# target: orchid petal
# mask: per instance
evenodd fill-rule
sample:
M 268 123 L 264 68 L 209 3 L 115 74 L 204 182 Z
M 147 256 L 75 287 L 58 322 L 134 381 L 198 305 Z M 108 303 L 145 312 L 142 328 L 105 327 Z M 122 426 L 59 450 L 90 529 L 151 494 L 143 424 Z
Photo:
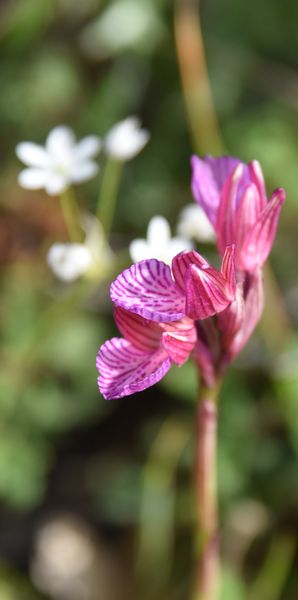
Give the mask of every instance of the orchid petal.
M 221 200 L 218 210 L 216 224 L 217 238 L 217 242 L 220 252 L 223 253 L 226 247 L 235 242 L 236 228 L 236 221 L 235 217 L 241 182 L 244 172 L 244 165 L 239 164 L 230 175 L 225 184 L 222 191 Z
M 249 163 L 248 166 L 250 179 L 255 185 L 257 189 L 260 203 L 259 207 L 259 211 L 265 207 L 267 203 L 266 191 L 264 178 L 260 163 L 255 160 Z
M 262 314 L 264 303 L 263 279 L 261 269 L 257 269 L 254 273 L 247 275 L 247 279 L 245 283 L 247 290 L 244 299 L 244 304 L 242 309 L 237 310 L 243 310 L 242 323 L 231 344 L 230 349 L 230 355 L 232 357 L 239 353 L 246 344 L 255 328 Z
M 228 297 L 230 297 L 230 300 L 234 300 L 236 291 L 236 277 L 234 260 L 235 248 L 234 243 L 226 248 L 223 258 L 221 268 L 221 272 L 226 282 L 226 292 Z
M 270 252 L 275 236 L 281 209 L 285 199 L 285 193 L 283 189 L 279 187 L 272 195 L 271 199 L 261 213 L 256 223 L 250 228 L 242 246 L 240 257 L 240 263 L 242 268 L 250 272 L 264 263 Z
M 216 223 L 217 213 L 220 201 L 221 191 L 227 179 L 235 168 L 242 161 L 233 157 L 226 157 L 214 158 L 207 155 L 203 160 L 194 155 L 191 162 L 192 168 L 192 190 L 194 198 L 203 209 L 213 225 Z
M 231 354 L 230 349 L 236 334 L 239 330 L 243 323 L 244 315 L 243 281 L 237 284 L 235 300 L 223 311 L 217 315 L 217 323 L 219 328 L 222 333 L 222 342 L 223 346 L 230 356 Z
M 185 314 L 185 298 L 173 279 L 171 273 L 170 267 L 164 263 L 155 259 L 141 261 L 133 265 L 121 273 L 112 284 L 110 291 L 112 301 L 118 306 L 131 311 L 145 318 L 158 322 L 173 321 L 181 319 Z
M 97 356 L 96 363 L 97 368 L 100 374 L 98 380 L 99 388 L 105 399 L 109 400 L 123 397 L 145 389 L 153 385 L 165 376 L 172 363 L 162 348 L 153 353 L 143 352 L 134 347 L 129 341 L 122 338 L 113 338 L 105 343 L 101 348 Z
M 201 269 L 195 265 L 191 265 L 187 271 L 185 280 L 186 284 L 186 314 L 191 318 L 197 320 L 202 320 L 212 316 L 226 308 L 231 301 L 231 290 L 227 285 L 223 275 L 213 268 Z
M 237 254 L 239 254 L 246 235 L 251 226 L 256 222 L 262 207 L 258 190 L 255 184 L 250 184 L 245 189 L 238 206 L 236 214 L 236 225 L 235 238 Z
M 184 293 L 185 290 L 185 278 L 187 270 L 192 264 L 196 265 L 199 268 L 209 268 L 209 264 L 199 253 L 194 250 L 190 251 L 184 251 L 175 256 L 172 262 L 172 270 L 174 278 L 177 284 Z
M 152 352 L 160 346 L 160 341 L 162 333 L 160 326 L 156 323 L 143 318 L 136 314 L 119 307 L 117 307 L 114 312 L 114 318 L 117 326 L 122 335 L 138 349 L 142 351 Z
M 175 331 L 171 332 L 167 331 L 162 334 L 162 340 L 161 338 L 162 345 L 173 362 L 178 365 L 182 365 L 186 361 L 194 347 L 197 339 L 196 332 L 194 325 L 192 324 L 189 328 L 182 331 Z

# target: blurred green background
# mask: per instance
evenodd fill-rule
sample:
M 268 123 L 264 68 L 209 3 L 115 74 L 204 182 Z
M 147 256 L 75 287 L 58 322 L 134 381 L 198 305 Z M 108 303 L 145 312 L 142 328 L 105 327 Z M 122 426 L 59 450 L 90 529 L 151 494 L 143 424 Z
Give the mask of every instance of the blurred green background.
M 50 243 L 67 239 L 58 201 L 42 192 L 23 191 L 16 182 L 20 166 L 14 154 L 15 144 L 26 139 L 43 143 L 51 127 L 64 123 L 73 128 L 79 138 L 92 132 L 102 137 L 114 123 L 131 114 L 139 115 L 152 136 L 149 144 L 135 160 L 127 164 L 121 184 L 113 230 L 112 247 L 125 249 L 132 238 L 144 236 L 148 221 L 155 213 L 165 215 L 174 228 L 180 208 L 191 201 L 189 156 L 193 152 L 179 76 L 174 37 L 174 3 L 164 0 L 2 0 L 0 7 L 0 125 L 1 129 L 0 218 L 1 298 L 0 445 L 0 600 L 160 600 L 187 600 L 192 572 L 192 441 L 197 379 L 192 364 L 173 370 L 159 385 L 133 397 L 108 403 L 97 393 L 95 359 L 99 344 L 115 333 L 108 293 L 109 281 L 79 282 L 67 288 L 55 280 L 44 260 Z M 212 0 L 200 3 L 202 30 L 216 111 L 227 152 L 245 160 L 258 159 L 264 168 L 268 192 L 279 185 L 286 189 L 287 199 L 271 261 L 279 288 L 269 287 L 264 321 L 227 376 L 220 405 L 219 477 L 222 551 L 224 557 L 222 600 L 296 600 L 298 596 L 297 543 L 298 507 L 298 336 L 297 227 L 298 211 L 297 178 L 298 156 L 298 3 L 294 0 L 250 0 Z M 94 209 L 101 177 L 77 188 L 81 205 Z M 276 295 L 289 316 L 290 332 L 286 334 L 280 324 Z M 212 152 L 207 139 L 202 140 L 205 150 Z

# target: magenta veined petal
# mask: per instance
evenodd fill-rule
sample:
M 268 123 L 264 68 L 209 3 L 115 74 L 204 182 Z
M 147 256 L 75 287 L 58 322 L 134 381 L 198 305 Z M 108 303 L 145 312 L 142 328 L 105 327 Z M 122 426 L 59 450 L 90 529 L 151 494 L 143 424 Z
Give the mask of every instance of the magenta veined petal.
M 175 322 L 171 328 L 166 323 L 164 327 L 165 331 L 162 335 L 161 340 L 162 345 L 173 362 L 178 365 L 183 364 L 187 359 L 195 346 L 197 339 L 195 324 L 189 319 L 186 318 L 181 321 L 176 323 Z
M 255 184 L 249 184 L 244 190 L 244 191 L 237 208 L 235 223 L 236 223 L 235 232 L 236 254 L 239 255 L 246 236 L 251 227 L 255 224 L 262 209 L 262 201 L 258 190 Z
M 162 347 L 151 353 L 141 351 L 134 347 L 129 341 L 122 338 L 112 338 L 101 347 L 97 356 L 96 365 L 99 372 L 98 383 L 99 389 L 105 399 L 109 400 L 123 397 L 145 389 L 160 381 L 171 367 L 172 362 Z
M 219 250 L 223 254 L 227 246 L 235 242 L 236 234 L 236 211 L 240 195 L 240 190 L 243 186 L 244 164 L 239 164 L 233 171 L 226 181 L 222 191 L 220 204 L 218 210 L 216 223 L 217 243 Z
M 140 261 L 122 272 L 111 285 L 110 292 L 112 301 L 118 306 L 135 313 L 145 318 L 158 322 L 173 321 L 181 319 L 185 314 L 185 299 L 181 291 L 173 279 L 170 267 L 161 261 L 154 259 Z
M 186 273 L 186 312 L 189 317 L 195 320 L 202 320 L 212 316 L 225 309 L 232 300 L 229 287 L 227 289 L 226 281 L 221 273 L 215 269 L 211 268 L 203 270 L 192 264 Z
M 227 246 L 222 260 L 221 271 L 226 283 L 226 292 L 227 296 L 230 300 L 230 301 L 234 300 L 236 292 L 236 278 L 234 257 L 235 253 L 235 245 L 231 244 L 230 246 Z
M 185 293 L 185 278 L 187 270 L 192 264 L 196 265 L 199 268 L 209 268 L 209 264 L 199 253 L 194 250 L 190 251 L 184 251 L 175 256 L 172 262 L 172 270 L 174 278 L 181 290 Z
M 254 225 L 250 228 L 243 243 L 238 261 L 241 268 L 248 271 L 252 271 L 263 265 L 271 250 L 275 237 L 279 218 L 282 206 L 285 200 L 285 192 L 282 188 L 278 188 L 272 195 L 265 207 L 259 215 L 258 219 Z
M 252 273 L 247 275 L 248 279 L 246 282 L 247 291 L 244 298 L 242 322 L 241 326 L 233 339 L 229 349 L 230 357 L 232 358 L 239 353 L 246 344 L 254 330 L 262 314 L 264 303 L 263 278 L 261 269 L 257 269 Z
M 195 251 L 183 252 L 176 256 L 172 262 L 172 268 L 174 277 L 176 282 L 186 295 L 186 313 L 192 320 L 205 319 L 224 309 L 235 297 L 236 285 L 236 280 L 234 264 L 234 246 L 233 244 L 226 248 L 223 258 L 221 272 L 211 267 L 207 261 L 199 254 Z
M 206 156 L 203 160 L 194 155 L 191 160 L 192 172 L 192 183 L 191 185 L 194 198 L 204 210 L 212 224 L 215 225 L 217 216 L 217 212 L 219 205 L 221 192 L 225 182 L 237 165 L 241 163 L 240 159 L 226 156 L 217 158 Z
M 257 187 L 260 204 L 259 209 L 260 212 L 264 208 L 267 202 L 265 183 L 263 174 L 261 166 L 258 161 L 254 160 L 249 163 L 248 165 L 250 181 Z
M 115 322 L 121 334 L 139 350 L 147 352 L 152 352 L 160 346 L 162 331 L 158 323 L 146 319 L 134 313 L 128 311 L 120 307 L 116 307 L 114 313 Z

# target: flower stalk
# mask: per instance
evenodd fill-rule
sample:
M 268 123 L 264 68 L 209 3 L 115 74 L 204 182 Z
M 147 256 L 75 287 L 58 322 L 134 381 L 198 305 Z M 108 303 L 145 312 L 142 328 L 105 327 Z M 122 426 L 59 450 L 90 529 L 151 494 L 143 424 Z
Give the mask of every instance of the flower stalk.
M 108 158 L 104 168 L 96 213 L 98 218 L 102 225 L 106 238 L 108 238 L 111 230 L 116 204 L 116 201 L 120 183 L 123 167 L 123 162 L 112 158 Z
M 195 574 L 194 586 L 192 600 L 218 600 L 219 574 L 218 529 L 217 487 L 216 464 L 217 434 L 217 404 L 219 385 L 215 385 L 213 388 L 202 386 L 200 392 L 197 411 L 196 432 L 195 467 L 195 490 L 197 526 L 198 530 L 196 551 L 198 558 L 198 564 Z
M 76 242 L 80 243 L 82 240 L 82 233 L 78 224 L 80 220 L 79 213 L 79 209 L 73 191 L 70 187 L 63 191 L 60 196 L 61 204 L 64 220 L 68 233 L 71 242 Z

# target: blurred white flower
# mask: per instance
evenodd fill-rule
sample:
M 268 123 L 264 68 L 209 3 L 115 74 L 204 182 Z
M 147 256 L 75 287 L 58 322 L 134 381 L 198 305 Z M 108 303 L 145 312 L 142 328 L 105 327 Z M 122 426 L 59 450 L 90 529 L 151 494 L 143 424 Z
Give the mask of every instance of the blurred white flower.
M 16 153 L 18 157 L 23 163 L 29 167 L 20 172 L 18 179 L 19 184 L 26 189 L 39 189 L 44 188 L 49 195 L 55 195 L 60 193 L 69 187 L 72 183 L 76 184 L 87 180 L 95 176 L 98 171 L 98 165 L 93 159 L 99 151 L 101 143 L 98 137 L 93 135 L 85 137 L 81 141 L 77 142 L 72 130 L 65 126 L 58 126 L 51 131 L 48 136 L 44 147 L 31 142 L 22 142 L 17 145 L 16 149 Z
M 169 225 L 166 219 L 161 216 L 155 216 L 150 220 L 147 231 L 147 239 L 136 239 L 132 241 L 129 247 L 130 256 L 134 262 L 137 262 L 146 259 L 155 258 L 163 261 L 168 264 L 170 264 L 174 256 L 184 250 L 189 250 L 193 247 L 190 241 L 182 237 L 177 237 L 171 238 L 171 233 Z
M 140 120 L 135 117 L 129 117 L 113 126 L 105 137 L 105 150 L 108 155 L 118 160 L 123 161 L 129 160 L 135 157 L 144 147 L 147 143 L 150 137 L 148 131 L 141 128 Z
M 194 239 L 200 242 L 213 242 L 215 238 L 214 230 L 210 222 L 201 207 L 195 204 L 189 204 L 183 208 L 178 218 L 177 231 L 178 234 L 188 239 Z
M 108 269 L 113 259 L 113 254 L 105 239 L 101 225 L 97 219 L 92 215 L 87 215 L 83 223 L 83 228 L 86 233 L 85 243 L 54 243 L 47 252 L 47 263 L 55 275 L 61 280 L 67 282 L 72 282 L 83 275 L 102 274 Z
M 108 2 L 98 18 L 86 25 L 79 38 L 83 51 L 94 59 L 110 56 L 124 51 L 128 49 L 139 50 L 147 52 L 152 50 L 160 40 L 165 32 L 161 16 L 161 12 L 154 2 L 149 2 L 137 0 L 115 0 L 109 3 Z
M 84 244 L 74 243 L 54 243 L 50 248 L 47 255 L 47 260 L 48 264 L 56 276 L 60 279 L 67 282 L 71 282 L 77 279 L 89 269 L 92 263 L 92 258 L 90 250 Z

